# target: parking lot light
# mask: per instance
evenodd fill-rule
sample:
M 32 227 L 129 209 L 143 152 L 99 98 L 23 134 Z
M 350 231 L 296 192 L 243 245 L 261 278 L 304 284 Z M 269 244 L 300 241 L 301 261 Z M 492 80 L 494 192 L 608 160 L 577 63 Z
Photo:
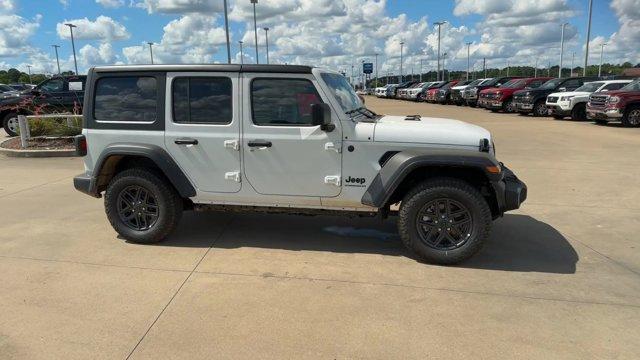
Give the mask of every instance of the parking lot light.
M 55 52 L 57 67 L 58 71 L 58 75 L 62 74 L 61 73 L 59 60 L 58 51 L 59 45 L 50 45 L 54 48 Z
M 587 69 L 588 63 L 589 49 L 589 45 L 591 30 L 592 16 L 593 0 L 590 0 L 589 4 L 588 17 L 588 24 L 586 40 L 585 51 L 585 55 L 583 72 L 583 76 L 586 76 Z
M 403 81 L 403 47 L 404 43 L 402 40 L 400 43 L 401 48 L 400 55 L 400 70 L 399 83 L 402 83 Z
M 253 5 L 253 11 L 254 25 L 255 45 L 256 60 L 256 64 L 259 64 L 258 42 L 257 27 L 256 9 L 256 5 L 258 1 L 259 0 L 250 0 L 250 1 Z
M 78 27 L 75 25 L 70 23 L 64 24 L 69 27 L 70 31 L 71 40 L 72 44 L 72 49 L 74 61 L 75 69 L 75 74 L 78 75 L 77 59 L 76 58 L 75 45 L 74 41 L 73 28 Z
M 240 49 L 241 60 L 241 64 L 243 64 L 243 41 L 238 41 Z
M 441 26 L 447 23 L 447 21 L 442 21 L 438 22 L 433 23 L 438 26 L 438 35 L 437 54 L 437 79 L 435 80 L 440 80 L 440 53 L 441 33 Z
M 266 50 L 266 63 L 269 64 L 269 52 L 268 35 L 269 27 L 264 27 L 263 29 L 265 32 Z
M 601 73 L 603 62 L 603 55 L 604 47 L 609 44 L 605 43 L 602 43 L 601 46 L 600 62 L 598 72 L 598 77 L 602 76 L 601 75 Z
M 470 46 L 472 43 L 473 42 L 468 42 L 466 43 L 467 47 L 467 71 L 466 80 L 469 80 L 470 68 Z
M 155 44 L 153 42 L 148 42 L 147 44 L 149 45 L 150 57 L 151 63 L 153 66 L 154 62 L 152 46 Z
M 560 54 L 559 73 L 558 77 L 561 78 L 562 76 L 563 61 L 564 45 L 564 36 L 565 28 L 568 23 L 564 23 L 562 24 L 561 25 L 561 37 Z

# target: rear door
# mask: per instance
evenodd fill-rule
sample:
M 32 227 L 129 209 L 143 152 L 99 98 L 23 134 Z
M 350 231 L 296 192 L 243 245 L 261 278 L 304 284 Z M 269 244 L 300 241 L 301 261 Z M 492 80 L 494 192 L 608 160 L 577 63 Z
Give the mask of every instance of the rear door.
M 167 73 L 167 88 L 165 144 L 170 154 L 199 191 L 215 193 L 235 193 L 241 190 L 239 140 L 240 142 L 240 108 L 238 99 L 239 87 L 239 73 L 230 73 L 217 72 L 213 73 Z

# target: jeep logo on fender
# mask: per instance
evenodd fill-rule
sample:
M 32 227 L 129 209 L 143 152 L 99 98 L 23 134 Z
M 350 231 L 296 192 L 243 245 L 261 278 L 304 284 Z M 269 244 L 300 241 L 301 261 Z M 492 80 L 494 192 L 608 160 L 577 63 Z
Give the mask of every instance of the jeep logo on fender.
M 350 176 L 345 180 L 346 186 L 364 187 L 366 182 L 366 179 L 364 178 L 354 178 Z

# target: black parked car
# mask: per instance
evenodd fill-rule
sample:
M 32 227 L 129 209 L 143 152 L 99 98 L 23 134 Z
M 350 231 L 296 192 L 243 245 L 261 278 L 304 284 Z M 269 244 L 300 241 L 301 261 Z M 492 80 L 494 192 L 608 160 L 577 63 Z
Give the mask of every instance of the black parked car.
M 13 136 L 17 136 L 18 123 L 17 116 L 20 115 L 64 113 L 81 114 L 84 96 L 84 89 L 86 81 L 86 76 L 77 76 L 64 76 L 54 77 L 41 83 L 34 88 L 17 93 L 13 96 L 9 96 L 0 98 L 0 119 L 4 128 L 8 135 Z
M 531 113 L 535 116 L 544 116 L 548 115 L 548 109 L 546 105 L 546 99 L 548 95 L 555 92 L 572 91 L 580 87 L 586 82 L 594 81 L 600 79 L 597 77 L 573 77 L 569 78 L 557 78 L 548 81 L 539 87 L 534 89 L 526 89 L 515 92 L 513 98 L 514 107 L 516 111 L 523 115 Z
M 497 77 L 499 78 L 494 78 L 489 81 L 484 81 L 481 85 L 477 85 L 466 89 L 466 102 L 468 106 L 475 107 L 477 104 L 480 91 L 490 88 L 498 87 L 517 77 Z

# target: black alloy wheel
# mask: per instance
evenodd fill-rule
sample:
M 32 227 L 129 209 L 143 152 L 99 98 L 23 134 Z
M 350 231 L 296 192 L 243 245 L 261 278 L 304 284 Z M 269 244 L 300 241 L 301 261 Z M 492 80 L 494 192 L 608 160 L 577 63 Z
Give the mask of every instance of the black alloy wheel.
M 119 218 L 125 225 L 134 230 L 143 231 L 150 229 L 155 224 L 158 219 L 160 210 L 156 199 L 150 191 L 138 185 L 133 185 L 125 188 L 119 193 L 117 203 L 117 210 Z
M 458 201 L 446 198 L 438 198 L 424 205 L 422 209 L 418 212 L 418 218 L 416 222 L 418 233 L 423 244 L 437 250 L 450 250 L 458 248 L 466 243 L 466 241 L 470 238 L 473 227 L 473 221 L 469 209 Z

